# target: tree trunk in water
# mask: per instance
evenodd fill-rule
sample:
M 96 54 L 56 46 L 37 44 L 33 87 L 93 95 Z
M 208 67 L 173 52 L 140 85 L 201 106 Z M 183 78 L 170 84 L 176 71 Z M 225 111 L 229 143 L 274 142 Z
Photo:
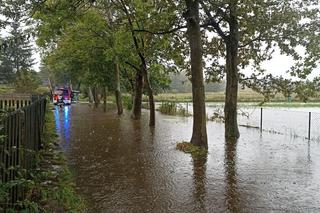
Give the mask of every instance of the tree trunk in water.
M 117 107 L 118 115 L 122 115 L 123 113 L 122 97 L 121 93 L 120 84 L 120 72 L 119 65 L 116 61 L 115 66 L 115 93 L 116 103 Z
M 229 22 L 230 30 L 230 34 L 226 43 L 226 50 L 227 54 L 226 59 L 226 74 L 227 72 L 226 93 L 225 106 L 224 110 L 225 116 L 225 138 L 239 138 L 240 134 L 238 129 L 237 118 L 237 108 L 238 86 L 238 54 L 239 36 L 239 32 L 238 23 L 236 15 L 236 2 L 232 2 L 230 5 L 230 24 Z
M 150 115 L 149 122 L 149 126 L 155 126 L 155 105 L 154 101 L 153 90 L 150 83 L 149 77 L 147 72 L 147 68 L 145 63 L 144 62 L 141 66 L 142 71 L 146 84 L 148 95 L 149 105 Z
M 95 86 L 93 91 L 93 95 L 94 99 L 95 107 L 98 107 L 100 103 L 99 90 L 97 86 Z
M 191 64 L 192 84 L 193 106 L 194 111 L 193 122 L 193 131 L 191 141 L 192 144 L 208 149 L 207 139 L 206 120 L 205 98 L 204 85 L 202 63 L 202 45 L 200 28 L 199 7 L 199 0 L 185 0 L 187 8 L 187 11 L 184 15 L 187 22 L 187 33 L 190 47 L 191 51 Z
M 226 204 L 229 211 L 230 212 L 241 212 L 241 209 L 239 208 L 241 205 L 239 202 L 239 197 L 238 184 L 239 184 L 237 176 L 237 167 L 238 163 L 237 154 L 237 139 L 233 138 L 226 138 L 225 145 L 225 149 L 224 147 L 225 153 L 224 158 L 225 180 L 226 186 L 225 191 L 227 199 L 226 200 Z
M 107 110 L 107 87 L 103 87 L 103 100 L 104 112 L 108 111 Z
M 89 103 L 93 103 L 94 101 L 93 93 L 91 87 L 88 88 L 88 93 Z
M 132 118 L 136 120 L 139 120 L 141 117 L 142 98 L 143 90 L 143 77 L 142 73 L 137 71 L 136 76 L 135 87 L 134 96 L 133 105 Z

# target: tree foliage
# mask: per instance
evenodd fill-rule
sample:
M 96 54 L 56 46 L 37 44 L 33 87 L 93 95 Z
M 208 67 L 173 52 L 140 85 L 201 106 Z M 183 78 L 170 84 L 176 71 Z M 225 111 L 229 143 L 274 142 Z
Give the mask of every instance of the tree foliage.
M 1 24 L 2 24 L 3 31 L 7 31 L 7 35 L 1 39 L 2 41 L 0 47 L 0 56 L 1 60 L 0 67 L 0 72 L 2 75 L 2 82 L 9 83 L 14 79 L 14 75 L 17 74 L 18 75 L 21 70 L 31 70 L 34 63 L 33 52 L 33 48 L 31 42 L 32 36 L 30 30 L 31 30 L 32 20 L 29 16 L 30 9 L 30 5 L 28 1 L 24 0 L 9 0 L 3 2 L 0 6 L 0 10 L 2 11 L 3 19 Z
M 38 87 L 40 86 L 41 82 L 41 80 L 36 72 L 32 71 L 22 70 L 17 74 L 17 76 L 15 80 L 15 91 L 19 93 L 31 93 L 35 92 Z

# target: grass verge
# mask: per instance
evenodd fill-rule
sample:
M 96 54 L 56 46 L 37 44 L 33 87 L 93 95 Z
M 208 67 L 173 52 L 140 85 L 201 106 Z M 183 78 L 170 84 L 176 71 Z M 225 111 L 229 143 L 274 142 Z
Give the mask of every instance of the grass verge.
M 176 102 L 192 102 L 192 93 L 163 93 L 155 96 L 155 101 L 158 102 L 169 102 L 171 101 Z M 238 102 L 242 102 L 244 103 L 251 102 L 260 103 L 264 103 L 265 99 L 264 99 L 263 95 L 262 95 L 251 90 L 240 90 L 238 94 Z M 225 100 L 225 93 L 223 92 L 207 92 L 205 95 L 206 100 L 204 101 L 209 102 L 224 102 Z M 278 94 L 267 103 L 272 103 L 274 102 L 289 103 L 287 98 L 280 94 Z M 309 103 L 313 103 L 320 102 L 320 98 L 318 97 L 316 98 L 310 98 L 308 102 Z M 299 98 L 294 96 L 291 103 L 302 103 L 299 99 Z M 148 99 L 145 95 L 144 98 L 143 96 L 144 101 Z
M 54 119 L 54 116 L 48 105 L 46 116 L 46 120 L 43 137 L 44 147 L 40 154 L 40 158 L 39 167 L 40 171 L 37 175 L 36 191 L 38 191 L 41 199 L 38 203 L 39 207 L 46 212 L 67 212 L 76 213 L 85 212 L 85 202 L 75 193 L 75 186 L 73 176 L 69 170 L 63 153 L 57 142 L 57 136 Z
M 40 212 L 48 213 L 55 212 L 61 212 L 80 213 L 85 212 L 85 205 L 83 200 L 76 194 L 74 181 L 72 175 L 67 166 L 65 158 L 57 141 L 57 136 L 54 118 L 54 116 L 50 108 L 51 107 L 48 103 L 43 133 L 41 137 L 43 142 L 41 151 L 37 152 L 32 152 L 26 149 L 23 151 L 33 153 L 35 157 L 36 168 L 31 170 L 23 169 L 19 167 L 9 169 L 15 169 L 18 175 L 15 180 L 4 183 L 0 182 L 0 212 L 25 212 L 35 213 Z M 1 209 L 1 203 L 6 203 L 12 187 L 18 187 L 25 196 L 24 200 L 20 200 L 14 207 L 8 207 L 4 209 Z

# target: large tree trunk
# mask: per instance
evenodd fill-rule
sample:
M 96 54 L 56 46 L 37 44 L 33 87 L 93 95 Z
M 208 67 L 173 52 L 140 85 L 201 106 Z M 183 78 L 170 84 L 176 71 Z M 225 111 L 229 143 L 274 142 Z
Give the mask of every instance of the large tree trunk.
M 227 75 L 226 90 L 225 109 L 224 107 L 225 117 L 225 138 L 239 138 L 240 134 L 238 129 L 237 118 L 237 108 L 238 86 L 238 56 L 239 34 L 238 23 L 236 15 L 236 2 L 232 2 L 234 3 L 230 3 L 230 24 L 229 22 L 230 30 L 230 34 L 226 43 L 226 50 L 227 54 L 226 59 L 226 71 Z
M 187 8 L 187 11 L 184 15 L 187 22 L 187 33 L 189 41 L 191 52 L 191 64 L 192 84 L 193 106 L 194 115 L 193 118 L 193 132 L 192 134 L 191 143 L 207 149 L 208 147 L 207 139 L 206 120 L 205 98 L 204 85 L 202 63 L 202 47 L 200 27 L 199 8 L 199 0 L 185 0 Z
M 136 76 L 135 87 L 134 96 L 133 105 L 132 118 L 136 120 L 140 119 L 141 117 L 142 98 L 143 90 L 143 77 L 142 73 L 137 71 Z
M 237 184 L 238 184 L 237 179 L 237 170 L 236 172 L 237 164 L 237 139 L 234 138 L 230 139 L 226 138 L 225 145 L 225 151 L 224 162 L 226 190 L 226 204 L 229 211 L 230 212 L 241 212 L 239 202 L 239 194 Z
M 141 66 L 141 68 L 146 84 L 146 86 L 148 94 L 149 105 L 150 115 L 149 122 L 149 126 L 155 126 L 155 106 L 154 99 L 153 90 L 151 86 L 147 70 L 146 64 L 144 62 Z
M 99 89 L 96 85 L 93 90 L 93 94 L 95 106 L 97 108 L 99 106 L 100 102 L 99 91 Z
M 115 68 L 115 94 L 116 102 L 118 113 L 118 115 L 122 115 L 123 113 L 122 97 L 121 93 L 120 84 L 120 72 L 119 65 L 116 59 Z
M 104 112 L 108 111 L 107 110 L 107 87 L 103 87 L 103 102 Z
M 89 103 L 93 103 L 94 101 L 93 93 L 91 88 L 89 85 L 88 89 L 88 93 Z

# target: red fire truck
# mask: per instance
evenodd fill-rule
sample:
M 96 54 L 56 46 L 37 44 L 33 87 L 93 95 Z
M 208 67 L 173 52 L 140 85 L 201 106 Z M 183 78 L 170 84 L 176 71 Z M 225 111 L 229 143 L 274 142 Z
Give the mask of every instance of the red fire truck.
M 72 96 L 71 98 L 71 93 L 72 93 L 70 88 L 64 87 L 63 88 L 59 88 L 54 90 L 53 95 L 53 103 L 56 105 L 60 103 L 58 102 L 62 102 L 65 105 L 69 105 L 71 104 Z

